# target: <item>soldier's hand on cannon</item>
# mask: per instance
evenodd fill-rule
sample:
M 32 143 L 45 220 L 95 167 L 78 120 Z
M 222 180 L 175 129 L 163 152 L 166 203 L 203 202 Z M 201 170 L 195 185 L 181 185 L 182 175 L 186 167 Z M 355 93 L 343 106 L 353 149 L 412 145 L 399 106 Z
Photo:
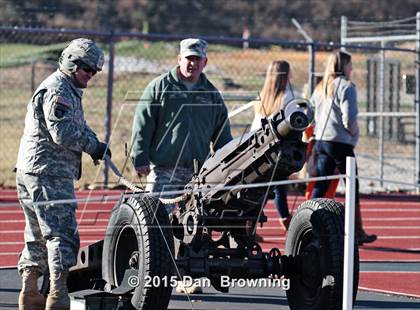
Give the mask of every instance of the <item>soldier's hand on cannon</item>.
M 139 177 L 145 177 L 150 173 L 150 169 L 149 165 L 147 165 L 138 167 L 135 168 L 137 173 Z
M 101 160 L 103 159 L 105 155 L 107 155 L 111 158 L 112 156 L 111 151 L 107 144 L 100 142 L 99 143 L 97 147 L 94 152 L 94 153 L 91 154 L 91 156 L 94 161 Z

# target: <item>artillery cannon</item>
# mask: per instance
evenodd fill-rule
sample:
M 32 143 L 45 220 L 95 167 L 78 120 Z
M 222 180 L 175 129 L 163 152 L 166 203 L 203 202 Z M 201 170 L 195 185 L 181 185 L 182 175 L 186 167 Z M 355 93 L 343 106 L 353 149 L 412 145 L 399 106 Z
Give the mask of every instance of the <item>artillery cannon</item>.
M 195 279 L 205 276 L 218 291 L 227 292 L 229 288 L 223 281 L 227 279 L 290 279 L 290 286 L 286 292 L 291 309 L 341 309 L 342 296 L 344 237 L 344 214 L 342 205 L 330 199 L 314 199 L 302 203 L 290 223 L 284 256 L 277 247 L 265 253 L 255 239 L 255 226 L 268 221 L 262 210 L 272 181 L 283 180 L 301 169 L 305 161 L 306 145 L 302 140 L 302 133 L 312 121 L 312 112 L 306 100 L 295 100 L 271 119 L 262 119 L 261 128 L 235 139 L 213 154 L 204 163 L 199 171 L 197 162 L 192 180 L 185 186 L 186 198 L 169 218 L 162 203 L 156 198 L 143 192 L 122 195 L 120 200 L 114 208 L 109 222 L 104 241 L 81 250 L 85 263 L 74 267 L 70 276 L 70 283 L 78 283 L 69 290 L 81 289 L 82 279 L 103 278 L 95 284 L 105 291 L 128 296 L 135 309 L 166 309 L 176 280 L 187 276 Z M 355 256 L 354 287 L 356 293 L 358 282 L 358 254 L 356 246 Z M 263 186 L 253 186 L 259 183 Z

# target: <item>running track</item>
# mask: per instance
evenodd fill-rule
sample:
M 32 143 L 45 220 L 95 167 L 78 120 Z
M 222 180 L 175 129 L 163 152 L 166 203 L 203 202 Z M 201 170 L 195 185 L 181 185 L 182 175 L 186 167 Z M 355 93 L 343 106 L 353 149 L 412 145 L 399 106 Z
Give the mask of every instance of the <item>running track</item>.
M 378 234 L 378 241 L 360 248 L 360 256 L 361 262 L 400 263 L 420 262 L 420 196 L 385 196 L 364 197 L 361 201 L 364 226 L 367 232 Z M 24 217 L 17 203 L 16 191 L 4 189 L 0 191 L 0 267 L 15 266 L 18 259 L 19 253 L 23 246 Z M 92 243 L 103 238 L 112 208 L 120 195 L 121 191 L 81 191 L 77 193 L 77 198 L 98 197 L 103 201 L 86 203 L 80 201 L 77 215 L 82 247 Z M 420 298 L 420 270 L 407 272 L 393 271 L 361 271 L 359 289 L 398 294 Z M 286 236 L 285 231 L 278 225 L 278 215 L 271 201 L 266 207 L 264 211 L 268 219 L 263 228 L 258 228 L 258 233 L 265 238 L 262 244 L 263 251 L 267 251 L 274 247 L 278 247 L 283 253 Z M 300 196 L 288 195 L 289 210 L 295 210 L 304 199 Z M 338 198 L 342 203 L 345 198 Z

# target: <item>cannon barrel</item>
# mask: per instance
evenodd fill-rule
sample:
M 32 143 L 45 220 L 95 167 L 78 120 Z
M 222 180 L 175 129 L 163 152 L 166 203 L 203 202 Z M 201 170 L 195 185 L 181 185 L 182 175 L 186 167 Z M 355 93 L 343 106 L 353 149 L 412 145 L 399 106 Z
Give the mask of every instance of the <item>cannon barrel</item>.
M 258 130 L 250 132 L 233 140 L 220 149 L 205 162 L 197 176 L 187 185 L 186 189 L 203 192 L 204 201 L 210 202 L 221 199 L 225 205 L 233 195 L 237 195 L 239 191 L 227 191 L 222 188 L 226 186 L 265 182 L 287 178 L 291 174 L 300 170 L 305 161 L 306 144 L 302 142 L 302 132 L 312 123 L 313 113 L 308 100 L 297 99 L 290 102 L 286 107 L 271 118 L 265 118 L 261 120 L 261 126 Z
M 312 123 L 313 119 L 313 113 L 308 100 L 302 99 L 295 99 L 286 105 L 284 112 L 284 118 L 282 122 L 278 122 L 276 130 L 282 137 L 285 137 L 292 132 L 303 131 Z

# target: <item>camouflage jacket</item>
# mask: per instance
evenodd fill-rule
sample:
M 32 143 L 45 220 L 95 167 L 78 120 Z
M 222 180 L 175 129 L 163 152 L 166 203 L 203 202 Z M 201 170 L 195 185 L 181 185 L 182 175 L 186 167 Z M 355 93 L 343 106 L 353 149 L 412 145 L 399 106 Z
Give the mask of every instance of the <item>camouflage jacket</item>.
M 30 173 L 65 177 L 79 179 L 81 175 L 81 158 L 82 152 L 93 153 L 99 143 L 95 133 L 87 126 L 84 116 L 81 99 L 83 92 L 74 85 L 70 77 L 57 70 L 41 83 L 28 104 L 24 132 L 21 140 L 16 168 L 26 173 Z

